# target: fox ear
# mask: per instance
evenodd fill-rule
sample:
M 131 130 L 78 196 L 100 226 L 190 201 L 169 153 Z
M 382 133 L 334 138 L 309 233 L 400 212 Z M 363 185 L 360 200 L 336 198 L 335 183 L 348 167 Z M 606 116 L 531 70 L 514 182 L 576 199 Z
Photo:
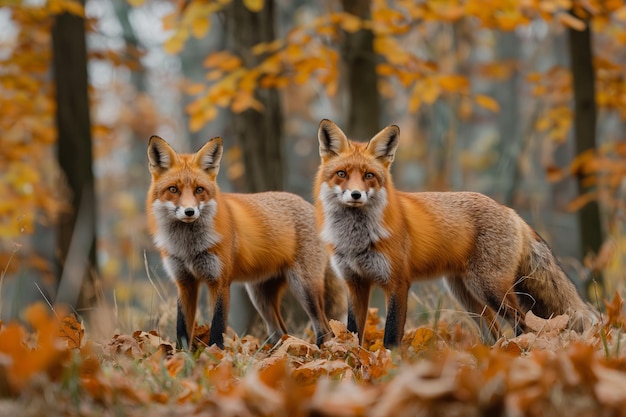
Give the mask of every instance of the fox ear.
M 178 159 L 176 152 L 171 147 L 167 142 L 158 136 L 153 135 L 149 140 L 148 148 L 147 152 L 149 161 L 149 171 L 154 174 L 159 174 L 169 169 Z
M 389 166 L 394 159 L 399 142 L 400 128 L 394 124 L 386 127 L 374 136 L 367 144 L 366 149 L 369 153 L 382 162 L 385 166 Z
M 193 157 L 193 164 L 205 171 L 214 178 L 216 177 L 219 171 L 221 158 L 223 151 L 223 141 L 221 137 L 214 137 L 207 142 Z
M 350 147 L 349 141 L 343 131 L 333 122 L 327 119 L 323 119 L 320 123 L 318 131 L 318 138 L 320 147 L 319 152 L 322 160 L 326 160 L 335 156 Z

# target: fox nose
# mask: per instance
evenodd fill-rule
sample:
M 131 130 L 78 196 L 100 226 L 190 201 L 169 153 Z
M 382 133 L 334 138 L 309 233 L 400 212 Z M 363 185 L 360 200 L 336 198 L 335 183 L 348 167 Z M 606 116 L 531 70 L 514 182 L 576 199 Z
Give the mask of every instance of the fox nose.
M 357 190 L 351 192 L 351 197 L 355 200 L 357 200 L 361 198 L 361 192 Z
M 195 210 L 192 208 L 186 208 L 184 211 L 184 213 L 186 216 L 191 217 L 195 214 Z

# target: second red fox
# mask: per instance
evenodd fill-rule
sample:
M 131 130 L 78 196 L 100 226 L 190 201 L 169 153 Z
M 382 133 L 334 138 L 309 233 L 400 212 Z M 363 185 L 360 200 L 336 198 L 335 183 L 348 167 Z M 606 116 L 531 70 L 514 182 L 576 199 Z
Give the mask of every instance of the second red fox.
M 178 288 L 177 340 L 179 347 L 192 347 L 193 336 L 199 285 L 208 284 L 213 304 L 209 343 L 224 347 L 223 334 L 226 330 L 229 307 L 230 284 L 235 281 L 245 281 L 247 290 L 253 303 L 265 322 L 270 342 L 275 344 L 287 330 L 280 311 L 280 301 L 286 286 L 290 288 L 310 318 L 313 325 L 317 343 L 321 344 L 330 332 L 325 309 L 325 297 L 330 300 L 333 308 L 344 306 L 342 285 L 330 269 L 327 254 L 316 232 L 313 206 L 296 195 L 282 192 L 272 192 L 252 194 L 221 193 L 216 181 L 222 154 L 222 138 L 210 139 L 196 154 L 178 154 L 161 138 L 153 135 L 148 146 L 149 168 L 152 175 L 152 181 L 147 197 L 148 222 L 155 244 L 160 251 L 166 271 Z
M 397 126 L 386 127 L 366 143 L 351 142 L 339 127 L 329 120 L 322 120 L 318 133 L 321 162 L 315 184 L 316 211 L 319 231 L 332 256 L 332 264 L 337 274 L 344 278 L 349 291 L 348 330 L 357 332 L 362 342 L 372 284 L 380 286 L 386 294 L 387 312 L 384 337 L 385 348 L 398 345 L 402 339 L 407 312 L 407 299 L 411 281 L 445 276 L 445 282 L 449 290 L 480 324 L 484 323 L 496 338 L 502 334 L 495 316 L 501 315 L 519 332 L 526 331 L 525 314 L 530 310 L 544 319 L 556 314 L 569 313 L 571 327 L 582 329 L 583 325 L 595 321 L 595 314 L 581 298 L 573 284 L 561 269 L 545 241 L 512 210 L 479 193 L 465 192 L 432 192 L 410 193 L 395 190 L 389 170 L 399 144 L 400 132 Z

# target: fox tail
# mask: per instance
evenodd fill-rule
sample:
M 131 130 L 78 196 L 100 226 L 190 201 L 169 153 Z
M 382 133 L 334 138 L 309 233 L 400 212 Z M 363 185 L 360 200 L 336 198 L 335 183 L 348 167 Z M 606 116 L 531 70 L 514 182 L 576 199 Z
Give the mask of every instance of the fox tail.
M 527 225 L 525 252 L 520 264 L 517 282 L 515 288 L 520 307 L 525 311 L 532 310 L 538 317 L 547 318 L 554 315 L 565 314 L 570 315 L 570 327 L 575 330 L 582 331 L 598 321 L 598 315 L 591 306 L 580 297 L 574 284 L 568 277 L 556 259 L 547 243 L 533 230 Z

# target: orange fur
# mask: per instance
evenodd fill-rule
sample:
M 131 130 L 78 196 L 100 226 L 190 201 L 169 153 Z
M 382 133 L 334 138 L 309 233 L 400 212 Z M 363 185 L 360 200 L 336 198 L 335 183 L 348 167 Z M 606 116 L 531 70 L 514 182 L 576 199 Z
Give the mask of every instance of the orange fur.
M 399 129 L 395 126 L 388 126 L 366 143 L 351 142 L 332 121 L 324 120 L 320 123 L 319 136 L 321 161 L 314 188 L 318 229 L 332 256 L 332 263 L 337 273 L 345 279 L 350 293 L 348 327 L 362 338 L 371 286 L 378 285 L 384 290 L 387 300 L 387 318 L 384 343 L 387 347 L 397 345 L 403 336 L 408 292 L 412 281 L 444 276 L 451 292 L 496 338 L 500 333 L 500 327 L 495 321 L 496 313 L 502 315 L 518 332 L 525 329 L 524 316 L 531 307 L 544 316 L 569 312 L 577 319 L 593 321 L 593 314 L 579 296 L 574 286 L 561 270 L 545 242 L 512 210 L 481 194 L 468 192 L 434 193 L 409 193 L 396 190 L 389 171 L 399 140 Z

